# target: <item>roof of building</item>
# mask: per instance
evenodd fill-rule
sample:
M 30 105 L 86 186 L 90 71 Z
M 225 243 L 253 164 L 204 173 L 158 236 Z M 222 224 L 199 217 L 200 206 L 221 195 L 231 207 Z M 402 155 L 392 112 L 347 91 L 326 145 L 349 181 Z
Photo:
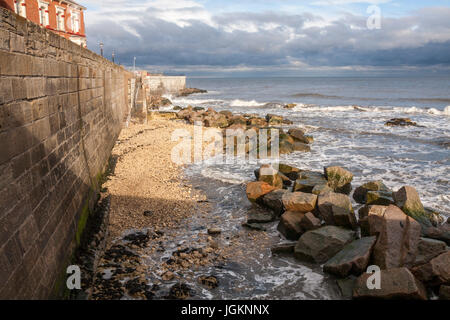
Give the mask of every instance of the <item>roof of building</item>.
M 86 7 L 83 6 L 74 1 L 70 0 L 58 0 L 56 1 L 63 2 L 74 5 L 83 9 L 84 10 L 86 10 Z

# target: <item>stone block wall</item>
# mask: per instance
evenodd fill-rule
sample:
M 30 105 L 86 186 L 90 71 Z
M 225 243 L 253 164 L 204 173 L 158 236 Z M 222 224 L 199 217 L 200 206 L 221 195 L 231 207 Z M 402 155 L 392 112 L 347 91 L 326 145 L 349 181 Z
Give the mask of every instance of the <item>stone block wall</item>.
M 156 93 L 160 94 L 171 93 L 177 93 L 182 90 L 186 88 L 186 76 L 147 76 L 144 81 L 144 83 L 150 91 L 150 94 L 154 94 Z
M 0 299 L 44 299 L 58 296 L 65 286 L 65 270 L 80 239 L 83 228 L 96 200 L 99 186 L 98 182 L 104 170 L 112 148 L 130 111 L 131 94 L 129 90 L 132 74 L 102 57 L 26 20 L 10 11 L 0 8 Z

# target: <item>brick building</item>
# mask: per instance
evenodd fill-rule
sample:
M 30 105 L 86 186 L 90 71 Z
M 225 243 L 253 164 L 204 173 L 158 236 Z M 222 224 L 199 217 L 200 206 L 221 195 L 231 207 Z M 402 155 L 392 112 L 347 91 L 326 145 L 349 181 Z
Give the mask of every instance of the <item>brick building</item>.
M 70 40 L 86 48 L 86 40 L 84 20 L 84 11 L 86 8 L 70 0 L 0 0 L 0 6 L 15 12 L 17 14 Z

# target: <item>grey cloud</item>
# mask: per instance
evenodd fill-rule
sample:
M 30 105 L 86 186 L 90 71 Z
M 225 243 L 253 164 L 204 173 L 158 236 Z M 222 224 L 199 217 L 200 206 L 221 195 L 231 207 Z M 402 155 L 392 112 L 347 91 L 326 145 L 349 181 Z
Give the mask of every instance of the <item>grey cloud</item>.
M 148 10 L 120 22 L 105 18 L 87 25 L 89 46 L 94 49 L 100 40 L 106 44 L 105 51 L 110 52 L 114 48 L 121 62 L 130 65 L 133 56 L 137 56 L 141 65 L 190 67 L 203 66 L 233 67 L 237 66 L 258 67 L 271 66 L 290 67 L 293 60 L 298 60 L 302 65 L 319 66 L 422 66 L 444 65 L 450 66 L 450 8 L 427 8 L 419 11 L 408 17 L 382 19 L 382 30 L 366 30 L 366 17 L 348 15 L 324 27 L 304 28 L 306 21 L 321 21 L 320 17 L 308 13 L 293 15 L 278 13 L 230 13 L 212 17 L 215 27 L 196 20 L 189 20 L 190 25 L 184 27 L 156 18 L 158 12 Z M 232 26 L 240 23 L 247 23 L 258 27 L 258 32 L 248 32 L 244 30 L 226 31 Z M 124 23 L 130 28 L 138 33 L 140 37 L 135 36 L 124 28 Z M 263 30 L 268 24 L 272 24 L 273 29 Z M 189 8 L 190 12 L 197 8 Z

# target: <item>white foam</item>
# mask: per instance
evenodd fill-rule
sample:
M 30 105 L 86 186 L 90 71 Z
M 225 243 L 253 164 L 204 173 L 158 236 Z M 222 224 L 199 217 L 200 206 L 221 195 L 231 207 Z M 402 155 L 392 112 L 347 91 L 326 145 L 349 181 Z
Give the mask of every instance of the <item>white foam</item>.
M 256 107 L 265 105 L 265 103 L 261 103 L 254 100 L 249 101 L 245 100 L 235 99 L 237 100 L 233 100 L 230 104 L 231 107 Z

